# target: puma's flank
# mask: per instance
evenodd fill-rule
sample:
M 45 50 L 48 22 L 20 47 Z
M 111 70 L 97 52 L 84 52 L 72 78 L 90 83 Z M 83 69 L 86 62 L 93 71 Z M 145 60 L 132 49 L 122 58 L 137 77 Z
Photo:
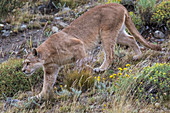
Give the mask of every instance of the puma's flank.
M 140 49 L 136 42 L 137 39 L 144 46 L 153 50 L 161 50 L 161 47 L 150 43 L 145 40 L 140 34 L 134 25 L 128 12 L 125 7 L 119 4 L 106 4 L 108 5 L 103 5 L 95 7 L 91 9 L 73 22 L 67 27 L 60 32 L 54 34 L 43 43 L 39 47 L 35 49 L 28 55 L 24 61 L 23 66 L 24 64 L 22 71 L 26 74 L 30 75 L 35 72 L 36 69 L 42 66 L 44 71 L 44 79 L 43 88 L 41 92 L 37 97 L 43 97 L 47 98 L 51 97 L 52 93 L 53 86 L 55 82 L 60 66 L 73 62 L 79 59 L 86 57 L 86 52 L 94 48 L 101 42 L 105 53 L 105 58 L 103 64 L 99 67 L 94 69 L 94 71 L 103 71 L 107 69 L 110 65 L 114 57 L 114 51 L 115 43 L 131 46 L 135 53 L 134 59 L 140 59 L 142 56 Z M 132 36 L 127 34 L 125 30 L 126 26 Z

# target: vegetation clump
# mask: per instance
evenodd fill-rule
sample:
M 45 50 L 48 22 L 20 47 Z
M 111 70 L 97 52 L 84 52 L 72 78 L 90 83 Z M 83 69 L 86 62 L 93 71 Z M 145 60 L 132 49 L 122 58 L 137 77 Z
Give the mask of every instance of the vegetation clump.
M 21 7 L 23 4 L 22 0 L 1 0 L 0 3 L 0 15 L 1 13 L 0 17 L 4 16 L 5 15 L 6 16 L 14 10 L 12 9 L 15 9 Z
M 0 85 L 1 93 L 0 91 L 0 96 L 1 98 L 4 93 L 8 98 L 9 96 L 11 97 L 15 95 L 18 91 L 30 91 L 32 87 L 36 85 L 36 84 L 41 82 L 42 80 L 43 75 L 43 71 L 41 70 L 38 71 L 30 77 L 28 77 L 21 71 L 22 69 L 22 59 L 11 59 L 6 62 L 1 64 L 0 65 Z
M 90 88 L 92 88 L 94 84 L 95 78 L 94 80 L 93 73 L 91 71 L 87 70 L 81 70 L 80 73 L 77 69 L 76 71 L 72 71 L 68 73 L 64 76 L 64 79 L 63 84 L 67 86 L 67 88 L 73 87 L 79 90 L 82 90 L 84 92 Z
M 150 67 L 150 66 L 145 67 L 142 71 L 140 75 L 139 73 L 140 76 L 137 76 L 136 85 L 135 83 L 136 87 L 135 89 L 136 91 L 136 95 L 137 93 L 138 97 L 140 100 L 144 98 L 146 100 L 153 102 L 161 100 L 161 101 L 166 100 L 169 98 L 170 90 L 170 64 L 168 63 L 157 63 Z
M 170 14 L 170 1 L 164 1 L 162 2 L 158 5 L 157 6 L 155 11 L 152 16 L 151 21 L 156 24 L 159 26 L 157 27 L 166 26 L 167 26 L 168 29 L 170 29 L 170 18 L 169 20 Z

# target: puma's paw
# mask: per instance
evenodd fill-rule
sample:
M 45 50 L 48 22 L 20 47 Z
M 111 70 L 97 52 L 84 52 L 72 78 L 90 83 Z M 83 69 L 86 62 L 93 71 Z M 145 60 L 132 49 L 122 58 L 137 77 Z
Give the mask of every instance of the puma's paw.
M 94 68 L 93 71 L 97 73 L 102 72 L 106 71 L 105 70 L 105 69 L 98 68 Z
M 142 54 L 138 55 L 133 56 L 133 60 L 138 60 L 142 58 Z
M 42 93 L 39 94 L 34 96 L 33 96 L 29 99 L 33 100 L 41 100 L 42 96 Z

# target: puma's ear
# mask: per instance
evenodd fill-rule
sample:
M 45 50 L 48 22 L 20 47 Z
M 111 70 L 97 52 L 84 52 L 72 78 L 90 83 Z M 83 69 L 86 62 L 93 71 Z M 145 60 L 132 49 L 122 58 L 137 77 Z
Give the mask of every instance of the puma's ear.
M 34 47 L 32 51 L 33 56 L 38 57 L 40 56 L 36 49 Z

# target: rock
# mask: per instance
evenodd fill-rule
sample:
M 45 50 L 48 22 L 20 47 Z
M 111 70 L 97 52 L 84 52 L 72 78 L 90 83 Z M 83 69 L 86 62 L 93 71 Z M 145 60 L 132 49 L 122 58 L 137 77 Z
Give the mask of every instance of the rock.
M 1 33 L 7 32 L 6 31 L 6 30 L 2 30 Z
M 3 30 L 3 32 L 2 37 L 5 38 L 10 36 L 10 31 Z
M 47 22 L 49 20 L 44 19 L 40 19 L 40 22 Z
M 162 107 L 161 106 L 161 104 L 159 103 L 155 103 L 155 107 L 158 108 Z
M 4 27 L 4 25 L 2 24 L 0 24 L 0 29 L 1 31 Z
M 69 25 L 61 21 L 59 23 L 58 21 L 59 29 L 62 29 L 68 26 Z
M 52 32 L 55 33 L 59 31 L 59 29 L 57 27 L 53 26 L 52 28 Z
M 55 21 L 56 19 L 57 21 L 63 19 L 63 17 L 55 17 Z
M 158 30 L 154 32 L 154 37 L 160 39 L 160 38 L 164 38 L 165 36 L 165 34 L 160 31 L 159 32 Z
M 166 40 L 164 39 L 157 39 L 154 41 L 159 42 L 164 42 Z
M 64 12 L 66 12 L 72 10 L 68 7 L 66 7 L 61 10 Z
M 23 24 L 22 24 L 19 29 L 21 31 L 25 31 L 27 29 L 27 25 Z
M 5 30 L 10 30 L 11 29 L 11 25 L 10 24 L 6 24 L 4 27 Z

